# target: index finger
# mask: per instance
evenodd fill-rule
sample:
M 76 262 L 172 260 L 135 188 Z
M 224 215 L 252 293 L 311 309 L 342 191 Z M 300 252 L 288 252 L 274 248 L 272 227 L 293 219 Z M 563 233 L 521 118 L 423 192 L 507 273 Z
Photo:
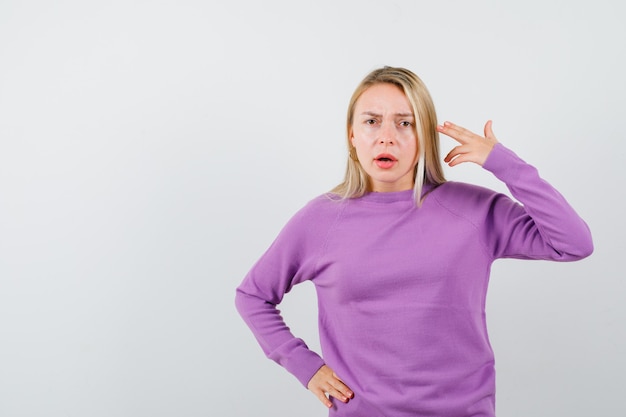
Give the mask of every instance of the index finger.
M 472 132 L 460 126 L 454 124 L 446 120 L 442 125 L 438 125 L 437 128 L 438 131 L 448 136 L 462 144 L 466 144 L 476 135 Z
M 352 391 L 337 375 L 333 373 L 334 380 L 330 382 L 331 386 L 343 396 L 348 398 L 348 399 L 353 397 L 354 393 Z

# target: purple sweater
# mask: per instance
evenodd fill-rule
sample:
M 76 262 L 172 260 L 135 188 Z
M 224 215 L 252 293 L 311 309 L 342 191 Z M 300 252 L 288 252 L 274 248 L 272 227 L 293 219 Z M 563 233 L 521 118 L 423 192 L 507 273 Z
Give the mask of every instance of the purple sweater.
M 335 400 L 329 415 L 348 417 L 424 417 L 429 416 L 462 417 L 495 416 L 495 380 L 494 357 L 488 338 L 485 314 L 485 301 L 491 265 L 496 258 L 544 259 L 560 261 L 574 261 L 590 255 L 594 248 L 588 227 L 556 190 L 538 176 L 538 171 L 498 143 L 483 166 L 507 185 L 512 194 L 523 206 L 506 196 L 481 187 L 455 182 L 425 188 L 427 195 L 421 208 L 416 208 L 411 191 L 371 193 L 356 199 L 338 200 L 325 195 L 312 200 L 291 219 L 268 250 L 253 267 L 237 290 L 235 304 L 267 356 L 286 368 L 305 386 L 322 364 L 328 364 L 356 394 L 347 405 Z M 313 281 L 318 295 L 320 337 L 323 359 L 301 340 L 293 336 L 276 307 L 293 286 L 306 280 Z

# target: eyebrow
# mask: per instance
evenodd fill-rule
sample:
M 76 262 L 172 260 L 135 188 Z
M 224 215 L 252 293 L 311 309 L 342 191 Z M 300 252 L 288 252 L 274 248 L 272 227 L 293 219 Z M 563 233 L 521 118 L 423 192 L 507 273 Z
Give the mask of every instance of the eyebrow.
M 383 115 L 374 112 L 368 111 L 364 111 L 366 112 L 362 112 L 361 115 L 366 115 L 376 117 L 380 117 Z M 405 117 L 414 117 L 413 113 L 395 113 L 394 116 Z

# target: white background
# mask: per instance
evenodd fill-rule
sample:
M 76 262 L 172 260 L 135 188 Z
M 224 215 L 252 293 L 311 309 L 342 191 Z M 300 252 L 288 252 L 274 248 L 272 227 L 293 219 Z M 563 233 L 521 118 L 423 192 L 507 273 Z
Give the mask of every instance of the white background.
M 233 307 L 234 289 L 296 209 L 342 180 L 345 161 L 344 119 L 349 96 L 366 72 L 383 65 L 405 66 L 418 74 L 430 88 L 441 120 L 451 120 L 479 132 L 490 117 L 499 140 L 532 164 L 565 195 L 592 228 L 596 249 L 591 258 L 572 264 L 505 260 L 494 264 L 488 302 L 489 329 L 497 360 L 499 416 L 624 417 L 626 290 L 622 268 L 624 253 L 624 120 L 626 84 L 624 5 L 619 1 L 313 1 L 23 1 L 0 1 L 0 416 L 117 416 L 325 416 L 325 410 L 291 375 L 265 357 Z M 282 309 L 294 332 L 317 349 L 315 301 L 313 286 L 305 283 L 288 296 Z M 471 182 L 504 191 L 504 187 L 474 164 L 447 170 L 448 179 Z M 449 139 L 442 139 L 442 154 L 454 146 Z

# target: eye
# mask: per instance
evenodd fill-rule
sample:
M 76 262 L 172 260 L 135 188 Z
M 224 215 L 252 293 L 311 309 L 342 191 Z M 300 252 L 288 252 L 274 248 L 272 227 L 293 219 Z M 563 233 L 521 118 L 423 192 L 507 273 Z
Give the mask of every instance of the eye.
M 400 125 L 404 127 L 409 127 L 413 125 L 411 122 L 407 121 L 404 121 L 400 122 Z
M 376 123 L 376 120 L 374 119 L 369 119 L 365 121 L 366 124 L 371 125 L 372 125 Z

